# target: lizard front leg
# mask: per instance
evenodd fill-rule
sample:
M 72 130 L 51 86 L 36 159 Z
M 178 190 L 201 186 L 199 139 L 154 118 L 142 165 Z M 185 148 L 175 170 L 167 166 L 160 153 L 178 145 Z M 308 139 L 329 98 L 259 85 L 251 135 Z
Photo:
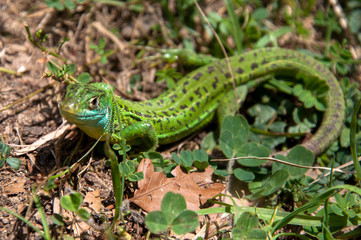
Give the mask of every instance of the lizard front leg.
M 157 134 L 153 126 L 148 122 L 140 121 L 127 126 L 121 130 L 117 130 L 113 133 L 111 137 L 114 142 L 120 142 L 123 136 L 125 139 L 127 144 L 133 146 L 140 151 L 153 151 L 157 148 L 158 144 L 158 139 Z

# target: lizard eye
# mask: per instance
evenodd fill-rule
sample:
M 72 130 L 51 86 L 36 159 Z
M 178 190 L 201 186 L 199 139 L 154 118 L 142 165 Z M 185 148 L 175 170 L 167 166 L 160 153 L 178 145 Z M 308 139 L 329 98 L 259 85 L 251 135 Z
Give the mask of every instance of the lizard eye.
M 94 108 L 98 107 L 99 103 L 99 101 L 98 97 L 94 97 L 90 99 L 90 108 Z

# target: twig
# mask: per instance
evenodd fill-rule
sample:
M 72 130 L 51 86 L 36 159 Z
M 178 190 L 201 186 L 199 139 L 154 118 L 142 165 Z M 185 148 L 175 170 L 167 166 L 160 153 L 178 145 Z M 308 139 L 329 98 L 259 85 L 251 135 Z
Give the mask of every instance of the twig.
M 292 163 L 274 158 L 270 157 L 258 157 L 248 156 L 246 157 L 240 157 L 225 159 L 212 159 L 211 161 L 221 162 L 224 161 L 232 161 L 240 159 L 248 159 L 265 160 L 269 161 L 276 162 L 287 165 L 295 167 L 303 168 L 308 169 L 320 169 L 325 170 L 338 172 L 345 173 L 352 173 L 351 171 L 341 170 L 339 167 L 337 168 L 320 167 L 308 166 L 300 165 Z
M 34 40 L 34 38 L 32 36 L 28 25 L 25 25 L 25 28 L 27 32 L 29 41 L 36 47 L 43 51 L 44 52 L 53 56 L 59 59 L 65 63 L 67 63 L 67 60 L 61 56 L 57 53 L 53 51 L 51 51 L 42 46 L 39 42 L 39 41 Z
M 227 64 L 230 74 L 232 81 L 234 92 L 234 94 L 235 104 L 238 105 L 237 98 L 237 93 L 235 80 L 229 58 L 227 53 L 219 37 L 211 24 L 196 0 L 193 0 L 195 5 L 199 11 L 202 16 L 202 17 L 207 24 L 210 28 L 220 46 L 224 56 L 225 56 L 225 60 Z
M 4 107 L 0 109 L 0 112 L 7 110 L 16 105 L 23 102 L 40 93 L 44 91 L 49 88 L 53 87 L 58 82 L 53 82 L 49 84 L 31 93 L 23 98 L 19 99 L 12 103 L 7 105 Z

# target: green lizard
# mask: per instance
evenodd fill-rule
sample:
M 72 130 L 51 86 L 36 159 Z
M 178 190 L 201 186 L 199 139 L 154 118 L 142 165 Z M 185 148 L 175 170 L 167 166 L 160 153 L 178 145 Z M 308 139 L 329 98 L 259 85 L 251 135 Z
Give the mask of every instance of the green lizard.
M 312 58 L 296 51 L 277 48 L 266 48 L 252 51 L 230 58 L 231 74 L 226 60 L 220 60 L 195 70 L 181 79 L 175 87 L 155 99 L 140 102 L 136 102 L 123 99 L 113 94 L 113 89 L 105 83 L 96 83 L 84 85 L 78 84 L 69 85 L 65 96 L 60 105 L 61 113 L 65 119 L 75 124 L 88 135 L 93 138 L 105 140 L 105 135 L 110 135 L 112 142 L 119 142 L 121 138 L 120 130 L 122 132 L 127 144 L 140 147 L 144 151 L 153 150 L 160 144 L 171 143 L 183 138 L 201 128 L 211 121 L 217 112 L 224 112 L 230 105 L 228 99 L 234 89 L 232 75 L 237 86 L 241 85 L 256 79 L 268 79 L 272 76 L 279 74 L 303 72 L 326 83 L 329 89 L 326 95 L 327 108 L 324 113 L 322 122 L 316 133 L 306 142 L 302 145 L 317 155 L 326 150 L 337 138 L 341 132 L 345 115 L 345 105 L 343 93 L 334 75 L 320 63 Z

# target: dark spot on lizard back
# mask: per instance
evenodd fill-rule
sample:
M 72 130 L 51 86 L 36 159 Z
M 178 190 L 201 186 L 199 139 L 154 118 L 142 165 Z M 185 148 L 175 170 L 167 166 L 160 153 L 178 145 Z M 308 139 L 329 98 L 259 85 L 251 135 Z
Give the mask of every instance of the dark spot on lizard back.
M 169 115 L 167 111 L 162 111 L 162 114 L 165 116 L 169 117 Z
M 174 94 L 170 96 L 172 104 L 173 102 L 174 104 L 176 97 L 177 99 L 177 94 Z
M 183 84 L 183 88 L 182 91 L 185 95 L 187 92 L 186 87 L 189 83 L 189 81 L 185 81 Z
M 245 71 L 243 69 L 239 67 L 236 71 L 237 73 L 241 74 Z
M 197 88 L 194 92 L 200 99 L 202 96 L 202 94 L 200 92 L 200 88 Z
M 143 116 L 143 114 L 141 112 L 137 111 L 134 110 L 134 113 L 139 116 Z
M 223 83 L 223 88 L 225 89 L 229 89 L 227 88 L 234 84 L 230 83 Z
M 217 87 L 218 79 L 219 78 L 215 77 L 213 82 L 212 83 L 213 90 L 214 89 L 218 88 Z
M 214 66 L 209 66 L 208 69 L 208 73 L 210 73 L 214 72 L 215 69 Z
M 199 72 L 195 75 L 194 75 L 193 79 L 197 81 L 203 76 L 203 74 Z

